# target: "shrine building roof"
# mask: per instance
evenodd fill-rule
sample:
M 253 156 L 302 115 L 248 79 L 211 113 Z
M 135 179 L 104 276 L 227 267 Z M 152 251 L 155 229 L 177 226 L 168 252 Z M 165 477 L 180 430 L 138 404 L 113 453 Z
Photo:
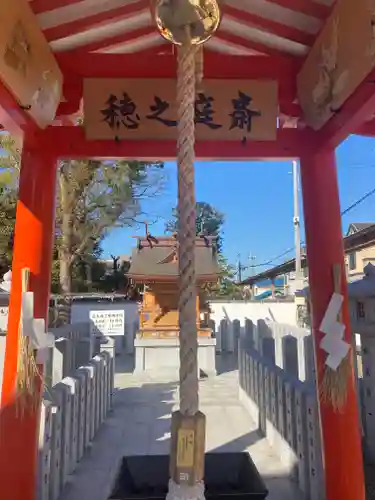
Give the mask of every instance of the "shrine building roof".
M 156 47 L 171 48 L 159 35 L 150 14 L 150 0 L 30 0 L 31 7 L 45 36 L 54 52 L 80 51 L 107 53 L 133 53 Z M 223 18 L 218 33 L 207 44 L 208 50 L 231 55 L 277 55 L 302 59 L 308 52 L 317 34 L 330 13 L 333 0 L 226 0 L 222 5 Z
M 150 11 L 150 0 L 28 0 L 41 29 L 65 75 L 84 70 L 82 62 L 89 53 L 96 58 L 98 54 L 115 55 L 123 54 L 132 55 L 173 55 L 174 47 L 163 39 L 158 32 Z M 296 75 L 322 27 L 330 14 L 334 0 L 224 0 L 221 7 L 222 19 L 218 32 L 205 44 L 205 53 L 232 56 L 254 56 L 270 66 L 269 72 L 274 71 L 276 61 L 287 66 L 281 72 L 289 82 L 289 77 Z M 280 106 L 279 124 L 281 128 L 294 128 L 301 117 L 298 104 L 296 106 L 295 95 L 290 95 Z M 86 59 L 86 66 L 94 64 L 92 60 Z M 293 75 L 288 75 L 289 64 Z M 96 66 L 99 78 L 100 67 Z M 116 73 L 116 62 L 112 72 Z
M 154 237 L 150 240 L 143 238 L 138 238 L 137 248 L 133 249 L 130 268 L 127 275 L 137 282 L 148 282 L 177 280 L 178 274 L 178 266 L 177 243 L 175 238 L 162 236 L 163 237 Z M 201 281 L 216 281 L 219 271 L 216 256 L 216 252 L 212 244 L 212 238 L 196 238 L 195 257 L 197 279 Z

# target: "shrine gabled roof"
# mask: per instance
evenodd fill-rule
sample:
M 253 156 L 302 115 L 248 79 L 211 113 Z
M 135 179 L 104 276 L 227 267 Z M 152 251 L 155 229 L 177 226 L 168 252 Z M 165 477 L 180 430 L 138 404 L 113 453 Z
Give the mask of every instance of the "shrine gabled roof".
M 37 17 L 40 26 L 53 51 L 58 52 L 75 51 L 107 53 L 135 53 L 151 49 L 172 50 L 158 33 L 151 17 L 149 0 L 30 0 L 30 4 Z M 234 55 L 267 55 L 301 59 L 307 54 L 324 21 L 329 15 L 334 0 L 226 0 L 222 5 L 223 17 L 219 30 L 206 46 L 207 50 Z
M 138 247 L 132 251 L 131 265 L 127 275 L 137 281 L 142 281 L 162 279 L 177 279 L 178 273 L 178 264 L 177 260 L 176 243 L 173 238 L 159 237 L 152 240 L 151 243 L 145 239 L 138 240 Z M 197 238 L 195 250 L 195 261 L 197 278 L 209 281 L 216 280 L 219 274 L 219 270 L 216 257 L 216 253 L 213 248 L 210 241 Z

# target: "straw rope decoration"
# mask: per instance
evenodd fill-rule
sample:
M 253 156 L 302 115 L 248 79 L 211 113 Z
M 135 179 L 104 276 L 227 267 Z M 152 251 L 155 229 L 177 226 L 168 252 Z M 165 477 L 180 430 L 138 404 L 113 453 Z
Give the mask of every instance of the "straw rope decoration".
M 185 415 L 195 415 L 199 408 L 199 395 L 197 357 L 196 293 L 195 256 L 196 222 L 194 182 L 195 136 L 195 100 L 196 70 L 195 61 L 197 48 L 191 44 L 190 33 L 187 29 L 185 43 L 178 50 L 177 100 L 178 108 L 178 131 L 177 152 L 178 174 L 178 201 L 179 223 L 178 239 L 179 259 L 179 317 L 180 339 L 180 412 Z
M 178 176 L 178 202 L 179 224 L 178 238 L 179 292 L 180 368 L 180 412 L 186 416 L 194 416 L 199 410 L 199 388 L 197 354 L 198 350 L 196 314 L 196 285 L 195 262 L 196 222 L 194 177 L 195 113 L 196 77 L 202 79 L 203 70 L 196 67 L 197 47 L 190 43 L 190 33 L 187 29 L 185 42 L 178 50 L 177 100 L 178 108 L 178 129 L 177 152 Z M 179 484 L 170 479 L 167 500 L 204 500 L 204 482 L 201 480 L 192 485 Z
M 326 402 L 330 402 L 335 411 L 342 412 L 347 399 L 347 385 L 351 369 L 351 366 L 348 353 L 336 371 L 328 367 L 325 368 L 322 384 L 320 391 L 321 399 Z
M 36 409 L 38 404 L 38 396 L 40 388 L 40 384 L 43 383 L 42 376 L 36 362 L 36 354 L 32 346 L 30 337 L 23 330 L 23 323 L 22 310 L 21 308 L 19 327 L 19 347 L 18 362 L 16 384 L 16 405 L 17 415 L 22 418 L 25 413 L 27 408 Z M 22 270 L 22 294 L 28 291 L 29 287 L 30 270 L 26 268 Z
M 336 412 L 341 412 L 346 404 L 347 396 L 347 386 L 351 370 L 350 355 L 351 357 L 351 349 L 335 371 L 328 366 L 325 366 L 323 378 L 320 390 L 320 397 L 322 401 L 330 403 Z M 341 294 L 341 266 L 336 264 L 333 267 L 334 293 Z M 338 321 L 342 324 L 342 313 L 341 310 L 338 316 Z
M 196 90 L 196 94 L 203 92 L 203 79 L 204 73 L 203 75 L 204 67 L 204 59 L 203 44 L 196 46 L 195 67 L 195 72 Z

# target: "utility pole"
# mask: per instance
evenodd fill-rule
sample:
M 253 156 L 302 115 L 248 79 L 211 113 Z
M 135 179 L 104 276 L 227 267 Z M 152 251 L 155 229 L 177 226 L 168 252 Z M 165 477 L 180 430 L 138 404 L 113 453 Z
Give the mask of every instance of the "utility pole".
M 237 273 L 238 277 L 238 281 L 239 283 L 242 282 L 242 270 L 243 268 L 241 262 L 241 258 L 240 254 L 238 254 Z
M 248 257 L 249 265 L 249 276 L 253 276 L 254 272 L 254 264 L 251 263 L 256 260 L 256 256 L 250 253 Z
M 302 277 L 301 268 L 301 241 L 300 228 L 299 205 L 299 178 L 298 165 L 297 161 L 292 161 L 293 169 L 293 189 L 294 211 L 293 222 L 294 226 L 295 248 L 296 255 L 296 259 L 295 272 L 296 276 L 295 278 L 297 283 Z

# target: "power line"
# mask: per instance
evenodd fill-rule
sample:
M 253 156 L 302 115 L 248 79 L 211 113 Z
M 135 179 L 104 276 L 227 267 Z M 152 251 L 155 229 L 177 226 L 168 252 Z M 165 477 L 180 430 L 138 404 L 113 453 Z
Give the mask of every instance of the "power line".
M 340 213 L 341 217 L 345 215 L 365 200 L 372 195 L 375 194 L 375 188 L 374 188 L 359 199 Z M 252 268 L 259 267 L 263 267 L 267 266 L 271 264 L 280 258 L 290 253 L 295 250 L 294 246 L 288 249 L 282 253 L 273 258 L 266 262 L 259 264 L 247 266 Z M 305 242 L 300 243 L 303 245 Z
M 341 216 L 345 215 L 354 208 L 361 203 L 366 199 L 375 193 L 375 187 L 374 189 L 367 193 L 362 197 L 346 209 L 341 213 Z

